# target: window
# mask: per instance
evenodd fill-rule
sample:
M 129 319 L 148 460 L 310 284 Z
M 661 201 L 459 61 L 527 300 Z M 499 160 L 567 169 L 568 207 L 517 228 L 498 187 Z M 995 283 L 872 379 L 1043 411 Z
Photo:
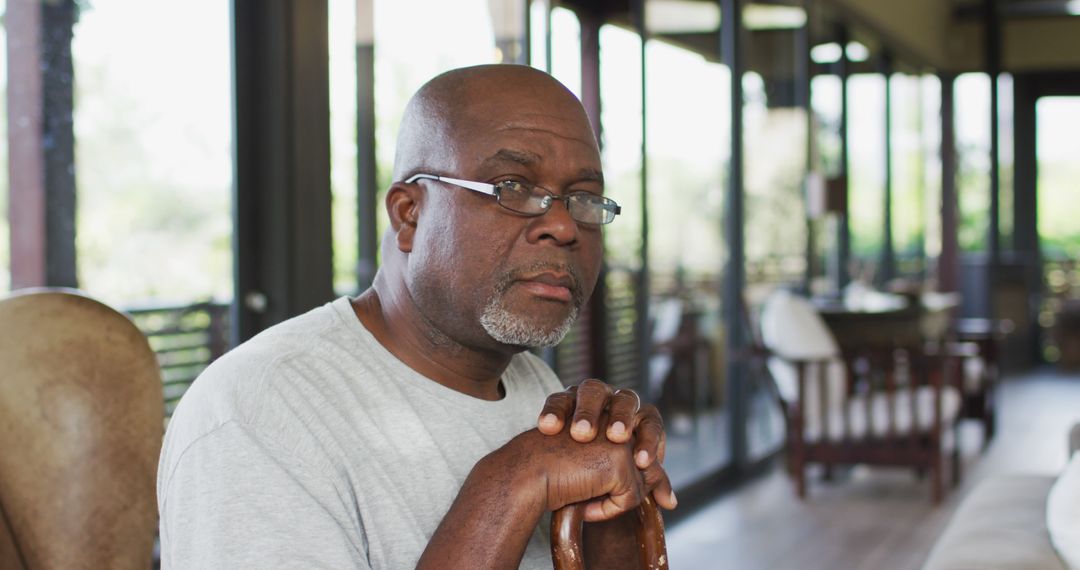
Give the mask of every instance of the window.
M 641 40 L 637 33 L 612 25 L 603 25 L 599 34 L 601 117 L 601 145 L 605 182 L 605 194 L 618 202 L 623 211 L 614 223 L 605 227 L 605 283 L 607 382 L 642 391 L 646 358 L 641 353 L 641 340 L 648 331 L 647 323 L 641 314 L 643 296 L 642 227 L 644 210 L 642 199 L 642 132 L 643 120 Z
M 983 73 L 966 73 L 958 76 L 954 84 L 956 101 L 955 118 L 956 139 L 958 160 L 957 173 L 957 187 L 959 206 L 958 240 L 961 250 L 967 252 L 985 250 L 989 224 L 988 214 L 990 202 L 990 120 L 990 86 L 989 77 Z
M 1080 256 L 1080 230 L 1075 220 L 1076 180 L 1080 179 L 1080 164 L 1076 159 L 1076 133 L 1080 126 L 1080 97 L 1076 96 L 1039 97 L 1036 103 L 1037 195 L 1037 217 L 1039 244 L 1043 265 L 1045 295 L 1042 300 L 1039 315 L 1043 357 L 1050 362 L 1062 360 L 1062 352 L 1069 349 L 1058 344 L 1062 339 L 1060 323 L 1062 317 L 1075 319 L 1075 308 L 1080 298 L 1080 265 L 1076 261 Z
M 744 165 L 746 254 L 748 295 L 756 301 L 778 284 L 799 284 L 804 280 L 807 232 L 805 202 L 803 198 L 803 184 L 807 161 L 806 154 L 807 120 L 804 108 L 795 106 L 793 94 L 782 92 L 779 77 L 767 77 L 752 71 L 743 76 L 744 103 Z
M 852 278 L 871 282 L 875 279 L 882 246 L 884 221 L 885 137 L 884 125 L 886 80 L 881 74 L 855 74 L 849 78 L 849 110 L 848 133 L 849 165 L 849 220 L 851 235 L 851 249 L 853 257 L 861 260 L 861 267 Z
M 1080 178 L 1080 164 L 1077 160 L 1075 136 L 1080 126 L 1080 97 L 1040 97 L 1036 103 L 1037 161 L 1038 184 L 1037 217 L 1041 251 L 1046 259 L 1080 259 L 1080 225 L 1076 223 L 1075 206 L 1077 199 L 1077 182 Z
M 921 158 L 923 165 L 923 183 L 925 190 L 925 252 L 928 262 L 927 271 L 936 275 L 936 261 L 941 252 L 941 206 L 942 176 L 941 153 L 941 81 L 935 74 L 922 75 L 919 81 L 921 94 Z
M 728 403 L 723 344 L 725 337 L 720 305 L 722 272 L 728 253 L 723 239 L 724 167 L 731 153 L 727 135 L 730 131 L 729 98 L 731 77 L 728 69 L 676 44 L 650 39 L 646 44 L 646 118 L 649 227 L 649 270 L 653 352 L 650 356 L 648 397 L 660 408 L 668 431 L 666 470 L 677 488 L 719 468 L 730 460 Z
M 75 111 L 78 270 L 81 287 L 96 297 L 121 308 L 145 304 L 231 298 L 231 123 L 230 18 L 228 4 L 215 0 L 193 0 L 168 15 L 169 25 L 135 25 L 131 23 L 161 21 L 162 14 L 158 5 L 137 0 L 85 3 L 75 28 L 72 48 L 76 80 Z
M 382 205 L 386 187 L 390 186 L 397 131 L 407 100 L 422 84 L 439 73 L 458 67 L 480 64 L 517 61 L 522 48 L 507 48 L 508 44 L 517 45 L 524 40 L 524 1 L 490 2 L 483 0 L 466 0 L 455 2 L 436 0 L 374 0 L 375 86 L 375 106 L 378 204 Z M 389 224 L 384 209 L 378 207 L 378 236 Z M 363 5 L 365 0 L 359 0 L 357 6 Z
M 842 113 L 841 80 L 839 76 L 826 73 L 812 77 L 810 88 L 814 127 L 814 145 L 810 168 L 825 180 L 834 179 L 841 175 L 842 155 L 841 119 Z M 824 294 L 834 289 L 836 273 L 838 218 L 835 214 L 825 214 L 812 222 L 816 238 L 814 257 L 814 272 L 811 276 L 811 291 L 816 294 Z
M 335 292 L 340 295 L 354 295 L 358 293 L 358 242 L 357 181 L 358 176 L 357 135 L 357 96 L 358 82 L 357 51 L 370 47 L 372 37 L 362 37 L 357 10 L 367 8 L 370 12 L 370 1 L 344 0 L 330 0 L 328 5 L 329 17 L 328 39 L 329 43 L 330 112 L 332 216 L 333 282 Z
M 745 271 L 746 279 L 744 297 L 749 316 L 754 315 L 767 296 L 778 287 L 801 287 L 807 276 L 808 220 L 804 190 L 808 161 L 808 116 L 802 100 L 804 94 L 796 87 L 807 80 L 795 63 L 799 49 L 797 31 L 805 25 L 805 13 L 798 1 L 785 6 L 762 3 L 749 3 L 742 12 L 747 53 L 764 52 L 771 54 L 766 58 L 744 57 L 748 69 L 741 78 L 743 93 L 743 157 Z M 785 432 L 783 417 L 768 377 L 745 369 L 743 391 L 746 395 L 746 447 L 751 460 L 759 460 L 779 449 L 783 444 Z M 737 307 L 731 307 L 733 316 L 740 314 Z M 750 317 L 751 326 L 758 319 Z
M 926 212 L 925 169 L 922 153 L 921 91 L 918 75 L 894 74 L 890 79 L 889 87 L 892 101 L 891 118 L 891 146 L 892 176 L 891 184 L 892 234 L 893 247 L 897 261 L 897 275 L 917 279 L 923 268 L 923 238 L 925 229 L 924 216 Z

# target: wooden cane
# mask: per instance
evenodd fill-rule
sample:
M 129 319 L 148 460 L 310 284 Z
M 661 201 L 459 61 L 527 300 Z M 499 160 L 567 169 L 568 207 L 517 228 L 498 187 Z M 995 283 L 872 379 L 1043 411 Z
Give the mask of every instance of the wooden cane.
M 555 570 L 584 570 L 584 561 L 582 551 L 582 526 L 584 515 L 584 503 L 575 503 L 560 508 L 552 515 L 551 528 L 551 539 L 552 557 Z M 638 508 L 638 524 L 636 530 L 637 540 L 643 568 L 650 570 L 668 569 L 668 565 L 664 535 L 663 519 L 651 495 L 647 495 Z

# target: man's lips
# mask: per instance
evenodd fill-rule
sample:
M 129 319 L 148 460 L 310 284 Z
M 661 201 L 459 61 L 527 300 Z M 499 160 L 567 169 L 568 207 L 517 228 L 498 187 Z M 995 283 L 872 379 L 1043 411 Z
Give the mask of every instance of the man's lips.
M 567 303 L 571 302 L 575 285 L 574 281 L 569 275 L 546 272 L 520 278 L 516 281 L 526 290 L 536 296 Z

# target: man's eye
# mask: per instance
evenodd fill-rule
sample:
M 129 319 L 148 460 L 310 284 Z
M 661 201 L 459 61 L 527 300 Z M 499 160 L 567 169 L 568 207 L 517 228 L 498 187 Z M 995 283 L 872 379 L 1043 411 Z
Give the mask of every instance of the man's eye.
M 604 197 L 595 193 L 584 191 L 577 191 L 572 194 L 572 200 L 584 204 L 589 204 L 604 203 Z
M 510 180 L 498 182 L 497 186 L 504 191 L 509 192 L 525 192 L 525 187 L 521 182 Z

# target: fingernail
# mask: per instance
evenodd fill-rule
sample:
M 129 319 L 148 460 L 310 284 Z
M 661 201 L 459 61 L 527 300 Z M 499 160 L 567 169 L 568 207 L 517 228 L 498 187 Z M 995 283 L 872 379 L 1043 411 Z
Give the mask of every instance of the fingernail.
M 541 427 L 548 428 L 553 428 L 557 425 L 558 421 L 557 417 L 553 413 L 548 413 L 541 417 L 540 422 Z
M 642 467 L 646 465 L 648 461 L 648 451 L 642 450 L 637 453 L 636 457 L 636 461 L 637 465 Z
M 577 422 L 573 427 L 573 431 L 580 434 L 587 434 L 590 430 L 590 423 L 586 420 L 582 419 Z
M 611 429 L 612 435 L 619 436 L 623 436 L 626 432 L 626 428 L 624 422 L 618 421 L 611 425 Z
M 670 494 L 670 498 L 672 505 L 673 509 L 678 504 L 678 500 L 677 499 L 674 491 L 672 490 Z

